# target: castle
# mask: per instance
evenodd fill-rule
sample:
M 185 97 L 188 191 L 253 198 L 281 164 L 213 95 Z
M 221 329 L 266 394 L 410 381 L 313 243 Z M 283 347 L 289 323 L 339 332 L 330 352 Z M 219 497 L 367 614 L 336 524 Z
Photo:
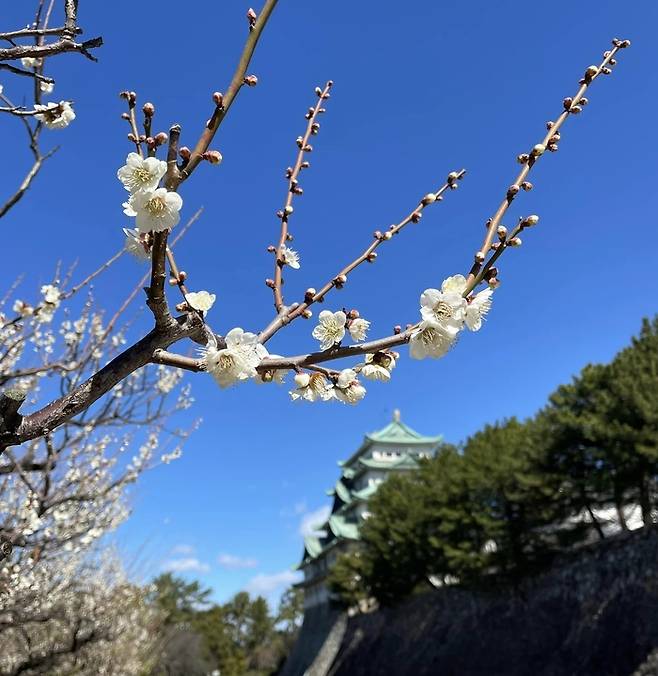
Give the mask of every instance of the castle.
M 342 472 L 334 487 L 326 492 L 333 500 L 331 512 L 326 522 L 318 525 L 318 534 L 305 537 L 302 559 L 297 568 L 303 572 L 305 578 L 297 585 L 304 590 L 304 610 L 323 604 L 328 604 L 332 599 L 326 580 L 329 571 L 339 555 L 357 546 L 359 541 L 359 526 L 368 516 L 368 500 L 391 472 L 404 472 L 417 470 L 420 459 L 430 457 L 441 440 L 441 436 L 423 436 L 407 426 L 400 419 L 400 413 L 396 409 L 392 422 L 382 429 L 365 436 L 363 442 L 348 460 L 337 462 Z

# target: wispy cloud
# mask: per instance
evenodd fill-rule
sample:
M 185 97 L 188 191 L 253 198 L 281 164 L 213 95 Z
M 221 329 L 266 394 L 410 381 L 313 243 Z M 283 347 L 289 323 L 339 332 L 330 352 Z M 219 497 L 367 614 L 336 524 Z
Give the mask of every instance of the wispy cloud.
M 252 578 L 246 585 L 246 589 L 250 594 L 257 595 L 271 596 L 284 591 L 287 587 L 301 579 L 300 573 L 289 570 L 285 570 L 280 572 L 271 574 L 259 574 Z
M 245 558 L 225 553 L 221 553 L 218 557 L 217 561 L 222 567 L 233 570 L 240 569 L 254 568 L 258 565 L 258 561 L 253 558 Z
M 195 548 L 191 545 L 185 544 L 177 544 L 172 548 L 171 553 L 175 555 L 191 555 L 195 552 Z
M 312 511 L 304 513 L 300 521 L 299 528 L 299 533 L 304 537 L 309 535 L 318 533 L 318 527 L 323 525 L 328 518 L 331 511 L 330 506 L 326 505 Z
M 162 566 L 163 569 L 175 572 L 190 572 L 205 573 L 210 570 L 210 566 L 207 564 L 194 557 L 188 557 L 184 558 L 178 558 L 165 561 Z

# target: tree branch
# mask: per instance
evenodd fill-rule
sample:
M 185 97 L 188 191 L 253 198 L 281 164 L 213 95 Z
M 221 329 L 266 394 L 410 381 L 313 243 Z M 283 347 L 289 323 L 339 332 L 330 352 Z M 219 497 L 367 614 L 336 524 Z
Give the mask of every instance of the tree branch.
M 213 113 L 191 154 L 189 162 L 181 172 L 178 183 L 187 179 L 202 160 L 202 156 L 208 149 L 220 125 L 243 85 L 246 72 L 262 32 L 272 12 L 276 6 L 278 0 L 267 0 L 251 29 L 229 87 L 223 96 L 221 102 L 217 104 Z

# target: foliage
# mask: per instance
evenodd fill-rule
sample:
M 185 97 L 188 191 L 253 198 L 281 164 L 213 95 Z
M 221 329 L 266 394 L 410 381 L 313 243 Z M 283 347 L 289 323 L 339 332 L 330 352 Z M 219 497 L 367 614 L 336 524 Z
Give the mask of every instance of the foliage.
M 291 648 L 297 634 L 301 618 L 302 596 L 298 589 L 290 589 L 283 595 L 277 614 L 271 614 L 267 601 L 262 597 L 251 598 L 247 592 L 240 592 L 224 604 L 209 604 L 210 590 L 202 587 L 197 581 L 188 582 L 169 573 L 163 573 L 152 582 L 149 602 L 164 614 L 164 632 L 162 638 L 162 655 L 152 671 L 153 676 L 184 676 L 209 673 L 216 669 L 224 676 L 262 676 L 274 672 Z
M 395 602 L 431 580 L 435 585 L 458 580 L 463 584 L 480 585 L 503 579 L 514 581 L 545 566 L 557 552 L 626 527 L 629 509 L 638 504 L 645 524 L 653 522 L 656 505 L 656 478 L 658 474 L 658 318 L 644 321 L 639 335 L 608 364 L 587 365 L 569 385 L 560 386 L 550 397 L 548 405 L 532 419 L 523 422 L 513 418 L 483 428 L 466 440 L 460 449 L 444 446 L 415 473 L 391 476 L 370 501 L 370 518 L 362 525 L 362 547 L 340 557 L 329 578 L 333 587 L 350 606 L 373 596 L 383 603 Z

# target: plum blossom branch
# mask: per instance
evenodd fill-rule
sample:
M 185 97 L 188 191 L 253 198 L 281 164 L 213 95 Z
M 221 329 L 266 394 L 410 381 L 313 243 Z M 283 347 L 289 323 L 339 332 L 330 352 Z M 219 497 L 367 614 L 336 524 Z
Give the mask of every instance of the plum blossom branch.
M 281 328 L 300 316 L 309 316 L 308 308 L 314 303 L 323 301 L 328 292 L 333 288 L 342 288 L 351 272 L 364 262 L 374 262 L 377 256 L 376 249 L 399 233 L 410 223 L 416 223 L 421 219 L 424 209 L 429 205 L 443 200 L 443 196 L 446 191 L 456 189 L 460 180 L 465 176 L 466 171 L 463 169 L 459 171 L 450 172 L 444 184 L 438 188 L 435 192 L 426 194 L 412 211 L 399 222 L 390 226 L 388 230 L 383 233 L 377 230 L 373 233 L 374 241 L 358 256 L 340 270 L 332 279 L 327 282 L 318 291 L 310 287 L 306 292 L 304 301 L 289 308 L 274 319 L 259 335 L 260 342 L 264 344 Z
M 605 52 L 603 60 L 599 66 L 592 65 L 587 68 L 584 75 L 579 82 L 580 87 L 574 96 L 565 98 L 563 102 L 563 111 L 556 120 L 547 123 L 547 132 L 541 142 L 533 147 L 530 153 L 523 153 L 518 156 L 518 161 L 522 166 L 516 178 L 507 190 L 505 197 L 494 214 L 487 222 L 486 234 L 482 245 L 475 255 L 474 263 L 468 275 L 468 283 L 464 292 L 465 296 L 482 281 L 483 275 L 479 274 L 486 257 L 489 252 L 504 215 L 520 190 L 528 191 L 532 189 L 532 184 L 526 180 L 532 168 L 547 149 L 552 152 L 557 151 L 560 138 L 559 130 L 570 115 L 579 114 L 588 101 L 584 96 L 592 82 L 602 74 L 611 74 L 611 67 L 616 64 L 615 55 L 619 50 L 630 46 L 630 40 L 620 40 L 615 38 L 612 42 L 613 48 Z
M 259 39 L 277 3 L 277 0 L 267 0 L 260 12 L 254 20 L 249 13 L 249 34 L 235 71 L 226 93 L 222 95 L 215 96 L 215 108 L 186 165 L 179 174 L 178 183 L 186 180 L 202 160 L 204 154 L 208 149 L 218 129 L 239 92 L 244 85 L 253 86 L 257 81 L 254 76 L 246 76 L 247 70 Z
M 313 150 L 309 142 L 311 136 L 318 133 L 320 126 L 317 120 L 319 114 L 324 111 L 323 104 L 329 97 L 333 81 L 328 81 L 323 89 L 317 87 L 315 91 L 318 100 L 315 105 L 309 109 L 306 115 L 308 122 L 304 135 L 297 138 L 298 153 L 293 167 L 287 167 L 286 176 L 288 180 L 288 190 L 284 207 L 276 214 L 281 222 L 281 230 L 278 245 L 275 250 L 274 275 L 272 286 L 276 312 L 280 313 L 283 307 L 283 266 L 291 263 L 289 250 L 286 245 L 287 241 L 292 239 L 288 227 L 289 219 L 293 212 L 293 199 L 295 195 L 302 195 L 302 190 L 298 181 L 301 170 L 309 167 L 309 163 L 304 157 Z

